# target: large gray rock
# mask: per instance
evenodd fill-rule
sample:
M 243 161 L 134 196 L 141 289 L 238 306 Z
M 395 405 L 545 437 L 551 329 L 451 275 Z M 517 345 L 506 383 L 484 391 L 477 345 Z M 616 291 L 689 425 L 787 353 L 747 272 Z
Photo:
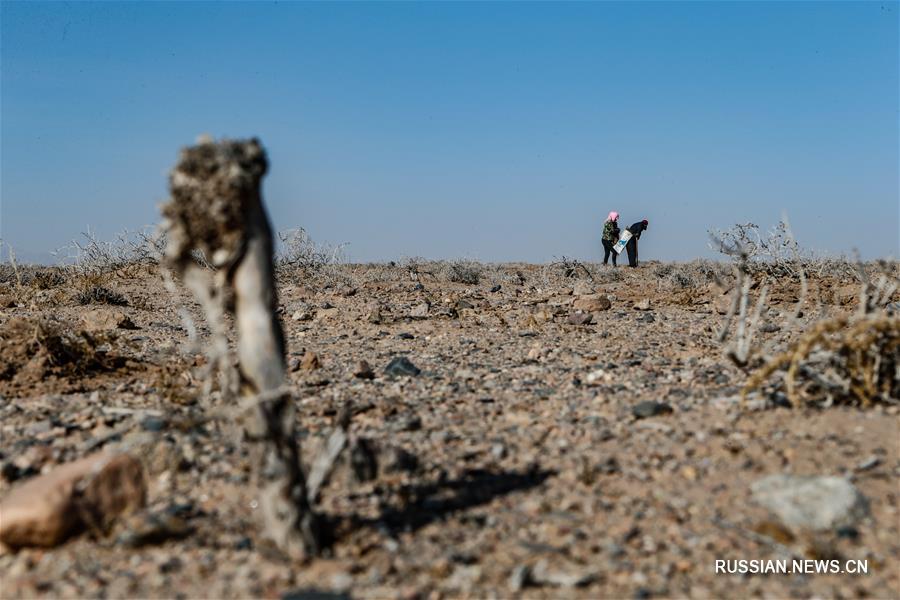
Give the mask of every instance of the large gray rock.
M 752 494 L 755 501 L 769 510 L 787 526 L 796 530 L 822 531 L 844 526 L 852 526 L 868 515 L 868 502 L 852 483 L 844 478 L 831 476 L 797 476 L 782 474 L 768 476 L 755 482 L 751 487 Z

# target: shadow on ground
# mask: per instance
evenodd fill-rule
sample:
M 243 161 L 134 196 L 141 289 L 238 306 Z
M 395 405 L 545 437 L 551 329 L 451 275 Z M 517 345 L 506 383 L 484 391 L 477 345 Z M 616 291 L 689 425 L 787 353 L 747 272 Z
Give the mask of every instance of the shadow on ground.
M 404 485 L 387 493 L 392 499 L 377 518 L 362 517 L 355 515 L 338 519 L 344 523 L 333 530 L 349 533 L 360 528 L 371 527 L 390 535 L 401 532 L 411 532 L 456 513 L 489 503 L 495 498 L 519 491 L 531 489 L 540 485 L 556 472 L 534 468 L 526 471 L 499 471 L 480 469 L 468 469 L 461 477 L 454 479 L 440 479 L 434 482 Z

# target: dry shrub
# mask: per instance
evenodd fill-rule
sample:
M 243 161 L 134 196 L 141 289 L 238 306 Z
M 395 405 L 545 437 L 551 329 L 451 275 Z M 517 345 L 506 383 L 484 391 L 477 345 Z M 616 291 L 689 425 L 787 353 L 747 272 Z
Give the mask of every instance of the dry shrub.
M 652 272 L 657 279 L 657 289 L 662 292 L 667 293 L 672 304 L 683 306 L 693 306 L 708 302 L 711 286 L 725 286 L 725 280 L 732 277 L 730 265 L 702 260 L 696 260 L 688 263 L 665 263 L 654 266 Z
M 101 240 L 91 231 L 84 232 L 81 237 L 55 253 L 62 264 L 52 268 L 75 291 L 73 301 L 80 305 L 93 304 L 126 305 L 126 299 L 112 289 L 113 281 L 134 279 L 155 271 L 161 257 L 164 240 L 149 228 L 136 232 L 123 231 L 112 241 Z
M 509 287 L 520 286 L 527 284 L 528 279 L 523 271 L 527 270 L 526 266 L 518 263 L 491 263 L 483 265 L 484 269 L 481 276 L 481 281 L 491 288 L 497 285 Z
M 672 273 L 675 268 L 675 265 L 671 263 L 663 263 L 657 265 L 653 267 L 652 272 L 656 278 L 661 279 L 668 277 Z
M 455 283 L 460 283 L 470 285 L 476 285 L 480 282 L 484 267 L 482 264 L 476 261 L 467 259 L 457 259 L 444 264 L 442 271 L 444 278 L 448 281 Z
M 31 285 L 40 290 L 49 290 L 64 285 L 69 281 L 60 268 L 52 267 L 35 269 L 32 276 Z
M 440 265 L 433 264 L 423 258 L 414 256 L 412 257 L 403 257 L 396 266 L 412 281 L 420 282 L 427 276 L 434 279 L 437 277 L 436 272 L 440 269 Z
M 559 272 L 561 276 L 567 279 L 576 278 L 586 278 L 593 281 L 595 276 L 585 264 L 578 260 L 570 257 L 563 256 L 559 259 L 555 260 L 549 265 L 551 269 L 555 269 Z
M 697 305 L 708 301 L 706 297 L 705 291 L 695 287 L 687 287 L 682 289 L 678 289 L 672 293 L 671 299 L 673 304 L 688 307 Z
M 796 279 L 806 276 L 812 276 L 820 278 L 828 276 L 855 282 L 860 281 L 859 272 L 856 263 L 845 256 L 824 256 L 801 248 L 793 235 L 786 217 L 783 217 L 771 230 L 763 231 L 755 223 L 737 224 L 727 230 L 713 230 L 709 232 L 713 241 L 713 248 L 733 258 L 737 256 L 736 250 L 743 254 L 746 261 L 745 268 L 749 274 L 757 275 L 764 274 L 775 278 L 786 277 Z
M 861 287 L 859 308 L 853 315 L 842 315 L 823 319 L 810 326 L 783 352 L 772 358 L 749 378 L 743 390 L 743 396 L 758 388 L 777 375 L 774 392 L 783 392 L 793 407 L 814 404 L 829 406 L 833 404 L 850 404 L 868 407 L 877 404 L 900 404 L 900 317 L 896 314 L 896 304 L 891 304 L 900 283 L 893 275 L 895 269 L 891 266 L 873 283 L 863 269 L 859 269 L 864 282 Z
M 344 249 L 346 244 L 333 245 L 316 243 L 304 228 L 298 228 L 278 233 L 279 246 L 276 259 L 277 265 L 299 268 L 309 274 L 315 274 L 345 262 Z
M 345 244 L 334 245 L 326 243 L 316 243 L 304 228 L 297 228 L 278 233 L 278 245 L 275 261 L 275 266 L 280 275 L 288 274 L 292 271 L 299 270 L 307 279 L 325 286 L 354 286 L 355 282 L 346 268 Z
M 625 268 L 621 267 L 615 267 L 617 268 L 605 269 L 600 269 L 595 278 L 595 281 L 599 283 L 613 283 L 625 280 Z
M 39 382 L 49 376 L 80 378 L 91 373 L 115 369 L 121 365 L 122 360 L 108 354 L 109 339 L 103 334 L 95 334 L 73 329 L 59 320 L 14 318 L 0 327 L 0 381 L 26 384 Z
M 127 299 L 122 295 L 106 287 L 99 285 L 92 285 L 78 292 L 74 298 L 77 303 L 82 305 L 95 304 L 103 304 L 119 306 L 124 306 L 128 305 Z
M 854 404 L 866 407 L 879 403 L 900 403 L 900 318 L 883 313 L 864 316 L 855 320 L 843 316 L 822 320 L 806 331 L 784 352 L 776 356 L 750 377 L 743 391 L 744 395 L 760 387 L 774 375 L 779 372 L 782 376 L 776 388 L 783 390 L 792 406 L 799 407 L 808 404 Z
M 136 232 L 124 231 L 116 236 L 115 240 L 109 241 L 100 240 L 89 230 L 83 233 L 81 239 L 73 240 L 70 245 L 60 250 L 56 253 L 64 262 L 71 276 L 80 279 L 92 279 L 110 277 L 131 279 L 147 273 L 158 265 L 161 258 L 165 242 L 164 238 L 155 234 L 149 229 Z

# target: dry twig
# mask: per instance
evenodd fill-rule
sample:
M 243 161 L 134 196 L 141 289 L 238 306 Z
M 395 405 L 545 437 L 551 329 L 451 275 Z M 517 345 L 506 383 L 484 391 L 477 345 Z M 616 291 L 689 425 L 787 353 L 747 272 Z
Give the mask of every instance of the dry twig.
M 286 376 L 283 332 L 276 313 L 277 301 L 274 275 L 272 234 L 260 193 L 260 184 L 269 164 L 258 140 L 214 142 L 203 138 L 196 145 L 185 149 L 170 176 L 171 201 L 162 207 L 167 238 L 165 266 L 181 276 L 202 305 L 214 335 L 213 357 L 217 360 L 223 389 L 229 391 L 239 383 L 243 396 L 258 396 L 243 427 L 247 438 L 256 444 L 257 463 L 255 475 L 259 489 L 264 534 L 288 555 L 299 557 L 320 551 L 324 542 L 323 524 L 308 502 L 306 479 L 301 466 L 299 450 L 293 430 L 293 406 L 290 395 L 282 392 Z M 225 314 L 231 307 L 225 299 L 233 293 L 239 369 L 235 380 L 229 367 Z M 202 268 L 192 257 L 198 248 L 210 261 L 215 271 Z

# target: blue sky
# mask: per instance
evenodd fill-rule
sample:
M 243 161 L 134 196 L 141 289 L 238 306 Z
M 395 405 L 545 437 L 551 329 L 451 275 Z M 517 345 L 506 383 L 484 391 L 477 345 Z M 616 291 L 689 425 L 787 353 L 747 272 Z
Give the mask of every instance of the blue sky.
M 859 250 L 866 258 L 900 254 L 900 176 L 898 172 L 898 2 L 720 3 L 32 3 L 2 2 L 0 97 L 0 235 L 28 260 L 40 260 L 90 226 L 101 237 L 155 222 L 178 149 L 203 133 L 229 137 L 259 136 L 271 155 L 264 195 L 276 229 L 304 226 L 316 240 L 347 243 L 353 260 L 388 260 L 406 256 L 544 261 L 563 255 L 596 260 L 604 215 L 616 209 L 627 224 L 647 217 L 651 227 L 642 239 L 641 257 L 675 261 L 710 255 L 705 231 L 749 220 L 769 227 L 786 211 L 802 246 L 833 253 Z

